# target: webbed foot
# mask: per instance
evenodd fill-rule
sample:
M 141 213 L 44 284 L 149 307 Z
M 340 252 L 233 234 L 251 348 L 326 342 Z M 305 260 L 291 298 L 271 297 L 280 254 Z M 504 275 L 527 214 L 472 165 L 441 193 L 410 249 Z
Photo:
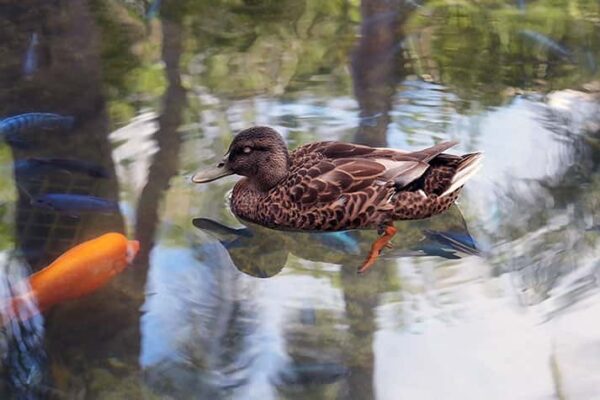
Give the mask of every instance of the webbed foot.
M 397 232 L 396 228 L 392 225 L 387 225 L 383 230 L 383 236 L 379 237 L 373 244 L 369 253 L 366 259 L 358 270 L 359 274 L 363 273 L 370 269 L 375 262 L 378 258 L 380 254 L 382 249 L 386 247 L 389 248 L 391 239 Z

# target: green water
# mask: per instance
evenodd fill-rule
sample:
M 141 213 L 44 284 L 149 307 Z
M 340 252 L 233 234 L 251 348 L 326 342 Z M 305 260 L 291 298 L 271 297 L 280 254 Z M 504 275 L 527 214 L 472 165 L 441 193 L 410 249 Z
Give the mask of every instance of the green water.
M 163 0 L 159 3 L 133 0 L 31 0 L 0 3 L 0 118 L 32 112 L 51 112 L 76 118 L 69 133 L 41 129 L 0 145 L 0 300 L 18 293 L 26 278 L 78 243 L 112 230 L 139 240 L 142 247 L 133 265 L 93 295 L 60 304 L 32 320 L 0 326 L 0 399 L 509 399 L 592 399 L 600 396 L 600 340 L 598 275 L 600 266 L 600 4 L 591 0 L 484 1 L 310 0 Z M 465 187 L 456 208 L 426 221 L 398 222 L 395 242 L 367 275 L 355 274 L 377 232 L 361 231 L 328 234 L 281 232 L 244 224 L 232 215 L 226 203 L 236 176 L 199 186 L 189 182 L 192 173 L 221 159 L 236 132 L 256 124 L 273 126 L 292 148 L 317 140 L 337 140 L 414 150 L 446 140 L 459 140 L 452 152 L 484 151 L 484 167 Z M 118 202 L 120 212 L 85 212 L 77 216 L 33 206 L 31 197 L 47 193 L 87 194 Z M 83 160 L 102 166 L 108 179 L 57 170 L 21 169 L 19 161 L 34 157 L 56 157 Z

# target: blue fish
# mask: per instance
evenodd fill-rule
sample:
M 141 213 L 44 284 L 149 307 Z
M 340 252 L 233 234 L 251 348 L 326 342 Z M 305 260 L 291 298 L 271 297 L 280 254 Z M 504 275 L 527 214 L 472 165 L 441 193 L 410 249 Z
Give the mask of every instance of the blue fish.
M 32 198 L 31 203 L 34 207 L 42 208 L 60 212 L 66 212 L 72 215 L 76 215 L 83 212 L 115 212 L 119 210 L 118 202 L 93 196 L 87 195 L 69 194 L 49 193 Z
M 29 77 L 35 73 L 38 69 L 39 65 L 38 58 L 38 50 L 39 42 L 38 35 L 35 31 L 31 37 L 23 62 L 23 66 L 22 70 L 25 77 Z
M 459 259 L 468 256 L 481 256 L 481 252 L 479 246 L 468 232 L 452 231 L 437 231 L 426 229 L 423 232 L 425 239 L 409 250 L 399 251 L 392 251 L 387 254 L 388 257 L 408 257 L 431 256 L 435 256 L 447 259 Z
M 478 245 L 469 233 L 463 232 L 457 232 L 453 231 L 441 232 L 430 230 L 425 230 L 424 232 L 427 238 L 442 245 L 451 250 L 460 252 L 466 254 L 480 256 L 481 252 Z
M 25 175 L 38 174 L 45 171 L 51 171 L 60 170 L 85 174 L 91 177 L 98 178 L 108 178 L 109 175 L 106 169 L 100 165 L 86 161 L 74 159 L 48 158 L 30 158 L 16 161 L 14 167 L 16 175 Z
M 557 42 L 538 32 L 529 30 L 522 30 L 518 33 L 526 38 L 539 43 L 543 47 L 548 49 L 548 50 L 561 57 L 570 60 L 571 58 L 571 51 L 565 47 L 557 43 Z
M 0 120 L 0 135 L 7 136 L 17 135 L 18 134 L 31 129 L 58 130 L 69 130 L 73 127 L 75 119 L 71 116 L 64 116 L 53 113 L 25 113 Z
M 205 218 L 194 218 L 192 222 L 194 226 L 200 229 L 216 233 L 222 235 L 231 235 L 237 237 L 242 237 L 249 238 L 253 236 L 252 232 L 247 228 L 232 228 L 219 223 L 213 220 Z
M 360 254 L 360 244 L 355 235 L 353 235 L 353 231 L 340 231 L 336 232 L 325 232 L 320 234 L 322 243 L 326 245 L 343 251 L 347 253 Z

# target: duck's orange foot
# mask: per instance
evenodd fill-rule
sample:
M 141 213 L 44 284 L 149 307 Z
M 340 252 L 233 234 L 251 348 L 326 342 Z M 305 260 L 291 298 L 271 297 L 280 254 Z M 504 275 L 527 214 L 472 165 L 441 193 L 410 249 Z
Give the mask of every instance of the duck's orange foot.
M 358 273 L 363 273 L 370 269 L 375 262 L 378 258 L 381 252 L 384 247 L 390 247 L 389 243 L 391 239 L 397 232 L 396 228 L 392 225 L 387 225 L 384 230 L 383 236 L 379 237 L 373 244 L 370 251 L 368 256 L 362 265 L 358 270 Z

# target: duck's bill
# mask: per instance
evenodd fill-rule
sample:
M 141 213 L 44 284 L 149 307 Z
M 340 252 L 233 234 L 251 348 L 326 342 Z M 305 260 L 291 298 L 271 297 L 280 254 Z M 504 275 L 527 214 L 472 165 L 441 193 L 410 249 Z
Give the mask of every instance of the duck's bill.
M 232 174 L 235 173 L 229 169 L 225 166 L 216 166 L 214 167 L 200 171 L 194 174 L 192 178 L 192 182 L 197 183 L 204 183 L 213 181 Z

